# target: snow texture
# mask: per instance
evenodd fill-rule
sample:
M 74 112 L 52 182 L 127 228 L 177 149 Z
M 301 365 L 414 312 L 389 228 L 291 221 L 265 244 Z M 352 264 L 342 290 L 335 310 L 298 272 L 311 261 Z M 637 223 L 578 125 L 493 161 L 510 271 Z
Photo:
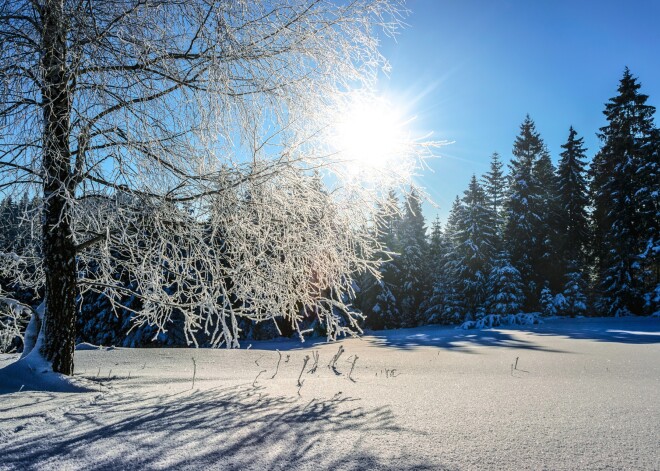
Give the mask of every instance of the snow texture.
M 336 343 L 312 345 L 295 341 L 252 342 L 250 350 L 128 349 L 77 351 L 75 381 L 93 385 L 93 392 L 69 394 L 51 391 L 45 381 L 40 392 L 18 390 L 6 377 L 19 363 L 0 370 L 0 470 L 223 469 L 269 470 L 368 469 L 556 469 L 659 469 L 658 438 L 660 434 L 660 318 L 592 319 L 544 319 L 544 324 L 468 331 L 439 326 L 385 331 Z M 0 366 L 19 358 L 15 355 L 0 355 Z M 331 370 L 330 365 L 340 346 L 345 350 Z

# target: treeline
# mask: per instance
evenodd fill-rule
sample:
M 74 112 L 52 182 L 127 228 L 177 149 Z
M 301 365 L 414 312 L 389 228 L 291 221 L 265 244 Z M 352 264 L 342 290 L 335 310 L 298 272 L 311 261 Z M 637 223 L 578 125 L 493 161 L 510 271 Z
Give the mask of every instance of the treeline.
M 486 316 L 539 312 L 544 315 L 596 315 L 613 316 L 657 314 L 660 307 L 660 132 L 654 123 L 655 108 L 647 104 L 648 97 L 640 92 L 640 84 L 626 67 L 618 89 L 618 94 L 607 102 L 604 112 L 608 122 L 598 134 L 602 144 L 588 168 L 586 149 L 576 130 L 571 127 L 556 168 L 533 120 L 527 116 L 513 145 L 512 156 L 506 172 L 499 154 L 492 154 L 489 171 L 479 178 L 473 176 L 462 197 L 456 197 L 444 228 L 437 219 L 433 224 L 428 239 L 418 196 L 414 190 L 400 203 L 394 193 L 390 194 L 391 205 L 402 204 L 401 217 L 381 216 L 377 235 L 385 248 L 380 280 L 368 274 L 360 280 L 357 305 L 367 316 L 367 326 L 374 328 L 407 327 L 429 323 L 457 323 L 482 319 Z
M 428 232 L 419 196 L 414 188 L 401 201 L 393 191 L 377 212 L 375 234 L 382 246 L 380 276 L 368 273 L 356 280 L 354 305 L 366 315 L 365 326 L 374 329 L 416 326 L 431 323 L 452 324 L 536 312 L 546 315 L 650 315 L 660 311 L 660 132 L 654 123 L 655 108 L 646 104 L 648 96 L 641 94 L 639 83 L 626 68 L 616 96 L 604 106 L 608 124 L 598 133 L 602 143 L 588 168 L 587 151 L 577 133 L 571 126 L 556 167 L 531 117 L 524 118 L 507 169 L 497 153 L 492 155 L 489 171 L 481 177 L 473 176 L 461 198 L 457 196 L 444 227 L 436 218 Z M 82 291 L 78 294 L 77 342 L 122 346 L 187 346 L 183 314 L 176 310 L 163 330 L 144 322 L 135 324 L 135 315 L 144 308 L 137 286 L 121 265 L 122 254 L 115 254 L 115 284 L 123 287 L 121 299 L 110 299 L 103 289 Z M 24 270 L 24 276 L 42 277 L 38 268 L 39 253 L 27 253 L 25 249 L 40 250 L 34 239 L 40 231 L 31 225 L 40 209 L 40 200 L 25 195 L 16 200 L 6 195 L 0 202 L 0 251 L 5 257 L 18 252 L 35 267 Z M 239 320 L 242 338 L 260 339 L 292 334 L 292 327 L 284 322 L 259 323 L 244 317 Z M 45 295 L 22 288 L 20 281 L 0 271 L 0 286 L 3 292 L 31 306 Z M 303 318 L 303 328 L 324 332 L 311 312 Z M 11 348 L 20 349 L 20 336 L 2 341 Z M 0 321 L 13 318 L 0 310 Z M 203 334 L 198 344 L 206 345 Z M 84 269 L 94 271 L 93 263 Z M 144 226 L 146 236 L 152 230 Z

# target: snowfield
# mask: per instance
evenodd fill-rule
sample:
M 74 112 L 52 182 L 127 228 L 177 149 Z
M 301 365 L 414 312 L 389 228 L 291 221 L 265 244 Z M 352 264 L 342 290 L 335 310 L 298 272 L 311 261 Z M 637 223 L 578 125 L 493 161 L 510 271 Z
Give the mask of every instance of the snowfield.
M 0 370 L 0 470 L 232 469 L 393 469 L 613 469 L 660 469 L 660 318 L 628 318 L 624 319 L 555 319 L 540 325 L 496 328 L 483 331 L 433 327 L 380 332 L 331 344 L 300 343 L 296 341 L 253 342 L 248 350 L 134 349 L 82 349 L 76 352 L 76 378 L 93 390 L 83 393 L 31 391 L 28 383 L 18 393 L 6 370 Z M 11 363 L 17 355 L 0 355 L 0 368 Z M 341 345 L 345 350 L 332 369 L 328 367 Z M 319 355 L 317 369 L 313 372 L 315 352 Z

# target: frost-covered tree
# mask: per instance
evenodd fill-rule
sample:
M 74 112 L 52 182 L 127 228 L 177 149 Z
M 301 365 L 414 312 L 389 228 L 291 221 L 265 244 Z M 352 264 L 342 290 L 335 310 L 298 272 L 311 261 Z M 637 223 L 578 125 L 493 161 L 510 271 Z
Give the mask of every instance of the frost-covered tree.
M 499 315 L 514 315 L 522 312 L 525 302 L 523 291 L 523 285 L 520 273 L 516 268 L 511 265 L 508 254 L 501 252 L 496 258 L 490 271 L 488 283 L 489 293 L 487 303 L 487 313 Z
M 368 326 L 375 329 L 389 329 L 398 327 L 402 318 L 397 305 L 398 304 L 392 292 L 382 279 L 373 279 L 374 286 L 370 289 L 374 293 L 373 302 L 370 308 L 370 314 L 367 314 Z
M 587 314 L 587 309 L 586 282 L 584 276 L 583 271 L 579 270 L 575 270 L 565 274 L 566 282 L 562 294 L 564 301 L 561 311 L 561 313 L 573 317 Z
M 379 329 L 399 327 L 400 321 L 400 313 L 397 300 L 392 291 L 398 284 L 399 269 L 393 258 L 399 255 L 393 252 L 397 247 L 397 234 L 400 224 L 400 215 L 398 211 L 398 199 L 394 191 L 389 191 L 386 201 L 379 203 L 375 218 L 374 230 L 376 231 L 375 237 L 379 243 L 380 249 L 375 255 L 381 264 L 377 272 L 367 270 L 359 279 L 359 292 L 356 298 L 356 305 L 366 317 L 365 324 L 368 328 Z
M 522 123 L 512 151 L 513 157 L 510 163 L 509 182 L 509 194 L 505 205 L 506 223 L 504 235 L 506 250 L 510 253 L 512 263 L 520 272 L 525 284 L 525 295 L 530 309 L 535 308 L 543 279 L 537 271 L 545 251 L 546 232 L 538 232 L 545 224 L 546 210 L 541 183 L 538 179 L 540 174 L 538 161 L 547 154 L 547 150 L 529 114 Z
M 444 316 L 446 303 L 448 284 L 448 278 L 445 268 L 446 259 L 449 253 L 450 247 L 441 225 L 439 218 L 436 217 L 432 225 L 429 241 L 428 256 L 428 268 L 429 288 L 421 307 L 423 312 L 421 320 L 425 323 L 440 323 L 445 322 Z
M 586 274 L 588 259 L 588 251 L 590 244 L 590 235 L 587 208 L 589 204 L 588 189 L 586 178 L 586 149 L 583 145 L 583 140 L 571 126 L 569 130 L 569 135 L 566 143 L 562 145 L 563 150 L 559 163 L 557 172 L 558 178 L 558 203 L 557 226 L 559 245 L 559 253 L 562 263 L 562 270 L 565 274 L 571 269 L 577 269 Z
M 490 169 L 482 178 L 482 184 L 486 198 L 492 212 L 495 226 L 498 236 L 498 250 L 501 249 L 500 245 L 503 234 L 505 223 L 505 215 L 504 206 L 507 195 L 507 178 L 503 170 L 503 165 L 499 153 L 495 152 L 491 155 Z
M 466 306 L 465 299 L 462 292 L 463 288 L 461 275 L 465 270 L 463 260 L 459 255 L 457 249 L 459 230 L 458 224 L 462 216 L 462 212 L 464 209 L 463 203 L 457 195 L 451 208 L 444 231 L 446 248 L 442 266 L 443 277 L 441 285 L 434 286 L 434 290 L 438 296 L 434 302 L 441 305 L 439 308 L 441 315 L 439 322 L 446 323 L 455 323 L 462 320 L 466 314 Z
M 559 236 L 557 225 L 559 211 L 558 184 L 556 170 L 551 160 L 549 153 L 545 147 L 534 164 L 533 169 L 534 180 L 538 183 L 538 197 L 531 199 L 539 204 L 534 210 L 536 217 L 532 218 L 533 231 L 537 244 L 533 249 L 533 263 L 532 270 L 538 280 L 547 280 L 554 291 L 558 290 L 563 285 L 561 260 L 557 257 L 559 241 Z
M 494 225 L 494 217 L 485 195 L 475 175 L 473 175 L 468 188 L 465 192 L 462 201 L 462 206 L 455 223 L 456 231 L 454 237 L 455 244 L 454 248 L 459 268 L 456 273 L 459 291 L 463 297 L 468 313 L 468 317 L 474 318 L 480 313 L 486 301 L 488 276 L 491 266 L 493 256 L 496 252 L 496 229 Z
M 443 274 L 442 273 L 443 259 L 447 251 L 447 241 L 441 225 L 439 217 L 436 217 L 431 226 L 431 231 L 428 244 L 428 276 L 431 281 L 436 279 Z
M 653 312 L 658 306 L 644 301 L 653 299 L 658 283 L 658 241 L 660 186 L 657 141 L 658 133 L 653 120 L 655 108 L 647 103 L 648 96 L 638 92 L 641 86 L 626 67 L 618 88 L 618 94 L 606 104 L 604 112 L 608 122 L 600 131 L 602 146 L 595 158 L 591 169 L 592 177 L 591 191 L 594 205 L 593 215 L 598 276 L 598 287 L 601 297 L 599 304 L 602 312 L 611 315 L 641 314 L 645 311 Z
M 556 299 L 552 292 L 548 283 L 546 283 L 542 289 L 540 293 L 539 304 L 542 314 L 549 317 L 557 315 L 558 311 L 556 303 Z
M 428 272 L 428 251 L 425 222 L 421 207 L 421 201 L 417 190 L 413 186 L 404 201 L 403 216 L 400 223 L 399 238 L 399 248 L 400 254 L 396 260 L 400 273 L 400 284 L 396 293 L 400 306 L 402 326 L 411 327 L 418 324 L 420 315 L 419 311 L 423 296 L 427 290 Z
M 5 351 L 21 349 L 23 340 L 23 333 L 33 309 L 36 305 L 32 301 L 36 294 L 34 288 L 20 283 L 10 274 L 0 269 L 0 340 L 0 351 Z M 24 193 L 16 200 L 10 195 L 0 201 L 0 257 L 4 258 L 5 264 L 17 262 L 16 253 L 24 253 L 33 250 L 31 233 L 34 213 L 38 211 L 39 205 L 35 199 L 31 199 Z M 22 269 L 28 277 L 37 272 L 37 267 L 28 260 L 23 260 Z M 7 297 L 10 292 L 12 297 Z
M 68 0 L 5 0 L 0 3 L 0 161 L 3 187 L 40 195 L 41 213 L 33 230 L 33 249 L 2 258 L 0 271 L 22 285 L 44 290 L 43 329 L 36 349 L 57 372 L 72 375 L 77 297 L 80 290 L 104 291 L 113 303 L 130 293 L 142 297 L 142 308 L 135 321 L 162 326 L 177 311 L 185 312 L 184 327 L 193 343 L 195 331 L 208 333 L 216 344 L 236 345 L 239 316 L 251 316 L 256 320 L 283 315 L 295 328 L 300 322 L 302 304 L 326 322 L 328 336 L 348 331 L 355 320 L 340 324 L 335 313 L 351 289 L 350 274 L 368 267 L 373 245 L 368 228 L 368 193 L 322 193 L 311 183 L 307 170 L 327 164 L 320 133 L 352 86 L 370 87 L 382 60 L 373 34 L 375 24 L 394 29 L 400 18 L 396 1 L 362 0 L 346 3 L 303 1 L 111 1 L 82 3 Z M 135 290 L 115 283 L 112 253 L 121 253 L 122 264 L 136 283 Z M 215 260 L 218 248 L 206 243 L 221 231 L 225 261 Z M 38 268 L 32 273 L 23 269 L 28 264 Z

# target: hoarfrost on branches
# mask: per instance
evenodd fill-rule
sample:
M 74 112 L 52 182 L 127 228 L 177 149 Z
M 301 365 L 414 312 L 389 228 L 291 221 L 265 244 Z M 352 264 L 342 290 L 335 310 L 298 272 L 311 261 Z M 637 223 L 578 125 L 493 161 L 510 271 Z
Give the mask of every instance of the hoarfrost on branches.
M 326 322 L 328 337 L 358 331 L 355 314 L 348 312 L 353 274 L 375 269 L 370 260 L 378 245 L 368 230 L 375 202 L 382 196 L 375 186 L 342 180 L 341 158 L 326 143 L 328 121 L 351 100 L 351 90 L 371 91 L 378 71 L 388 67 L 377 48 L 376 28 L 393 35 L 406 12 L 397 0 L 359 0 L 347 3 L 276 0 L 268 2 L 232 1 L 94 2 L 83 8 L 73 1 L 0 1 L 0 162 L 2 191 L 35 195 L 39 208 L 31 213 L 31 239 L 15 257 L 0 257 L 0 275 L 36 293 L 46 285 L 43 353 L 58 372 L 72 373 L 75 291 L 101 291 L 117 310 L 123 295 L 137 295 L 144 301 L 134 320 L 163 327 L 176 311 L 182 313 L 190 343 L 202 331 L 217 345 L 237 346 L 239 316 L 262 320 L 284 317 L 297 329 L 304 315 L 315 315 Z M 430 150 L 428 144 L 413 141 L 400 151 L 405 162 L 415 161 Z M 380 172 L 387 186 L 405 184 L 404 164 Z

